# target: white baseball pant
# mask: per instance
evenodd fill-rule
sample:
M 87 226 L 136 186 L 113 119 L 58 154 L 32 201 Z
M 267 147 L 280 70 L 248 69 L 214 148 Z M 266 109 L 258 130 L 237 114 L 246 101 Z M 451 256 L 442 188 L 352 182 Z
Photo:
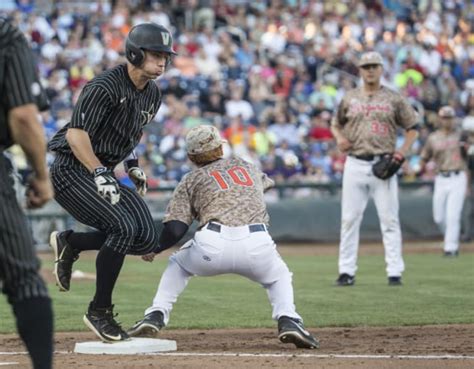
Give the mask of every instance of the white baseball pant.
M 396 175 L 386 180 L 375 177 L 372 172 L 372 166 L 378 158 L 371 161 L 364 161 L 348 155 L 346 160 L 343 177 L 341 226 L 339 256 L 339 275 L 344 273 L 354 276 L 357 270 L 357 257 L 360 237 L 359 233 L 361 223 L 369 198 L 373 198 L 379 218 L 385 252 L 386 271 L 388 276 L 399 277 L 404 270 L 404 262 L 402 256 L 402 239 L 399 218 L 398 183 Z
M 229 273 L 237 274 L 259 283 L 265 288 L 272 307 L 272 318 L 276 320 L 281 316 L 286 316 L 302 320 L 295 310 L 292 280 L 292 274 L 276 249 L 276 246 L 268 232 L 262 231 L 250 233 L 249 226 L 231 227 L 220 225 L 220 233 L 209 229 L 206 225 L 189 241 L 170 257 L 168 265 L 161 278 L 152 306 L 145 310 L 145 315 L 157 310 L 163 312 L 165 325 L 167 324 L 173 305 L 186 286 L 189 280 L 193 275 L 202 276 L 211 276 Z
M 457 174 L 451 172 L 447 178 L 440 174 L 436 175 L 434 184 L 433 207 L 433 216 L 434 220 L 444 235 L 444 251 L 449 252 L 457 251 L 459 247 L 459 241 L 461 217 L 467 185 L 467 177 L 465 172 L 462 171 Z

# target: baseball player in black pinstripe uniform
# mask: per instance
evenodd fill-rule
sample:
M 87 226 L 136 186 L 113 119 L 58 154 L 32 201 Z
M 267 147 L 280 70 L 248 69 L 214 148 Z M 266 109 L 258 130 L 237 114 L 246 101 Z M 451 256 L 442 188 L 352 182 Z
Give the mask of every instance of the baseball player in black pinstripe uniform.
M 157 235 L 151 214 L 142 198 L 146 191 L 146 175 L 138 166 L 138 160 L 132 154 L 142 135 L 143 129 L 153 118 L 161 105 L 161 92 L 153 80 L 163 73 L 173 53 L 171 33 L 165 28 L 153 23 L 143 23 L 132 28 L 126 40 L 126 50 L 127 64 L 117 66 L 96 77 L 85 86 L 74 109 L 71 121 L 55 135 L 49 144 L 49 148 L 57 154 L 51 169 L 51 176 L 55 192 L 55 200 L 77 220 L 98 230 L 100 232 L 78 233 L 70 231 L 51 234 L 50 243 L 56 255 L 55 277 L 61 291 L 69 291 L 72 266 L 82 250 L 99 250 L 96 261 L 96 293 L 84 317 L 85 324 L 105 342 L 114 342 L 129 339 L 128 335 L 114 319 L 112 300 L 112 293 L 126 254 L 148 254 L 156 245 Z M 137 187 L 136 192 L 118 183 L 113 172 L 115 166 L 124 160 L 130 177 Z
M 0 17 L 0 282 L 16 317 L 17 329 L 29 352 L 35 369 L 48 369 L 52 367 L 53 336 L 53 317 L 51 303 L 46 286 L 38 272 L 40 265 L 35 253 L 33 243 L 24 214 L 17 202 L 10 173 L 11 165 L 3 153 L 4 149 L 15 143 L 21 146 L 31 165 L 33 173 L 29 180 L 27 195 L 27 207 L 32 208 L 40 207 L 53 197 L 53 193 L 45 162 L 46 145 L 43 129 L 38 117 L 38 110 L 47 108 L 48 104 L 36 74 L 33 55 L 23 34 L 7 20 Z

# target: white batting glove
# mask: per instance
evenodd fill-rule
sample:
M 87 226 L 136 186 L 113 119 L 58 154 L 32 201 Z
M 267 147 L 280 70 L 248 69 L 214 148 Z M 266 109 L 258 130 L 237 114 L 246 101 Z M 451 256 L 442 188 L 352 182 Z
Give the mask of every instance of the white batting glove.
M 148 186 L 147 183 L 147 177 L 145 173 L 141 168 L 137 167 L 133 167 L 129 169 L 128 170 L 128 174 L 130 179 L 131 179 L 135 186 L 138 194 L 142 197 L 144 197 L 147 191 Z
M 105 167 L 98 167 L 94 169 L 94 180 L 97 186 L 97 190 L 100 196 L 108 201 L 113 205 L 119 202 L 120 198 L 120 193 L 119 186 L 111 171 Z

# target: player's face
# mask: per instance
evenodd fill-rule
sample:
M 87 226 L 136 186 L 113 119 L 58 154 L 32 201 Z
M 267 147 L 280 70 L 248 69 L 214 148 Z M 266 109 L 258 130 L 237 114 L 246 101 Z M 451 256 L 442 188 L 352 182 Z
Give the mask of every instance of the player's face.
M 147 77 L 151 79 L 155 79 L 164 73 L 168 56 L 168 54 L 163 52 L 156 52 L 146 51 L 146 57 L 141 69 Z
M 379 83 L 383 70 L 381 65 L 377 64 L 370 64 L 360 67 L 360 70 L 361 76 L 365 84 L 372 84 Z

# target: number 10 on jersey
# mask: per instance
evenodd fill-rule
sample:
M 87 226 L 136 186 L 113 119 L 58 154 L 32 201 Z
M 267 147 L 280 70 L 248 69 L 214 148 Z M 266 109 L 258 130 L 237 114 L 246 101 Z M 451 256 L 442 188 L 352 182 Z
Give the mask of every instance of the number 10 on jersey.
M 240 166 L 235 166 L 225 171 L 228 175 L 234 184 L 239 186 L 250 187 L 254 185 L 254 182 L 245 168 Z M 208 174 L 213 177 L 216 182 L 222 190 L 228 190 L 229 186 L 228 182 L 224 179 L 223 173 L 224 171 L 214 170 Z

